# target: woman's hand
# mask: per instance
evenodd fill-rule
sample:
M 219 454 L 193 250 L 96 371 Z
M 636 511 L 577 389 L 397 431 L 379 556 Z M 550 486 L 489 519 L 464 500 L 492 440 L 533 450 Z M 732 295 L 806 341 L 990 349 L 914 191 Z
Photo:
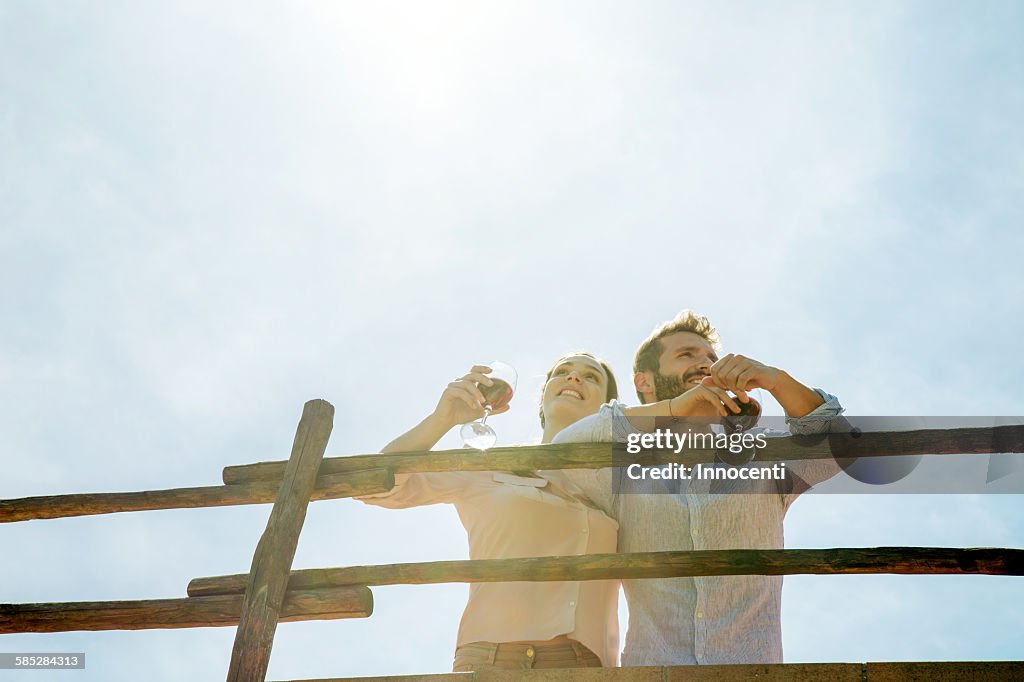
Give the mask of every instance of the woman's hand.
M 487 386 L 493 385 L 493 381 L 486 376 L 492 371 L 489 367 L 478 365 L 472 368 L 469 373 L 451 382 L 444 390 L 433 412 L 417 425 L 386 445 L 380 452 L 408 452 L 429 450 L 455 425 L 472 421 L 483 417 L 486 399 L 480 389 L 480 385 Z M 506 405 L 490 414 L 500 414 L 508 410 L 510 406 Z
M 449 383 L 442 393 L 431 417 L 448 428 L 483 418 L 486 399 L 480 389 L 480 385 L 487 386 L 493 385 L 493 381 L 487 376 L 491 371 L 489 367 L 475 364 L 466 375 Z M 492 411 L 491 415 L 505 413 L 510 407 L 506 405 L 499 409 Z

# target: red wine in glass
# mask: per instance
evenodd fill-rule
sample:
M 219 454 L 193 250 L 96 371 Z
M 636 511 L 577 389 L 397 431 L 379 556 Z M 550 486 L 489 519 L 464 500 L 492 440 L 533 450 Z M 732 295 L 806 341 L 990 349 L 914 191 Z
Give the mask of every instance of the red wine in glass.
M 507 405 L 513 396 L 517 380 L 517 373 L 509 364 L 501 362 L 487 363 L 491 371 L 487 376 L 493 383 L 489 386 L 479 382 L 478 386 L 485 399 L 484 415 L 481 420 L 467 423 L 460 429 L 460 434 L 465 445 L 483 451 L 493 446 L 496 441 L 496 435 L 493 429 L 486 423 L 489 415 L 494 411 L 502 408 Z
M 492 412 L 496 411 L 504 407 L 511 401 L 514 391 L 512 387 L 505 381 L 494 377 L 492 386 L 480 384 L 479 389 L 483 393 L 488 409 Z
M 734 413 L 729 416 L 723 417 L 722 421 L 730 432 L 741 432 L 753 428 L 757 423 L 761 414 L 761 405 L 752 397 L 748 396 L 750 402 L 744 403 L 737 398 L 733 398 L 741 410 L 737 413 Z
M 755 394 L 761 397 L 760 389 L 753 389 L 747 393 L 749 402 L 745 403 L 735 398 L 741 412 L 721 418 L 721 422 L 725 427 L 727 433 L 732 434 L 739 433 L 754 428 L 759 421 L 762 409 L 761 402 L 753 397 Z M 719 449 L 716 458 L 720 461 L 733 466 L 744 466 L 753 460 L 756 455 L 756 448 L 745 448 L 738 453 L 732 452 L 729 448 Z

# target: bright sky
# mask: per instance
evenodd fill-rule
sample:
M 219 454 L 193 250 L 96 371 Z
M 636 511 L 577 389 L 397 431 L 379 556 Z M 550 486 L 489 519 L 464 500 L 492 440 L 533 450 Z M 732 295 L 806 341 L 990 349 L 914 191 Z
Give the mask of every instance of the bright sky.
M 321 396 L 338 408 L 329 456 L 373 452 L 431 410 L 443 386 L 475 362 L 503 358 L 521 372 L 513 410 L 493 421 L 502 444 L 538 439 L 535 404 L 544 370 L 562 352 L 583 347 L 609 358 L 625 386 L 634 348 L 653 327 L 686 306 L 710 315 L 727 349 L 756 357 L 837 394 L 852 414 L 1021 415 L 1024 180 L 1024 6 L 1015 2 L 759 3 L 398 3 L 0 2 L 0 451 L 0 498 L 216 484 L 225 465 L 287 457 L 303 402 Z M 246 571 L 270 506 L 25 522 L 0 526 L 2 602 L 175 598 L 194 577 Z M 787 661 L 1019 659 L 1024 650 L 1021 579 L 989 577 L 788 577 L 783 600 Z M 369 619 L 280 625 L 269 679 L 448 671 L 466 587 L 376 588 L 376 613 Z M 1019 496 L 817 496 L 798 500 L 785 525 L 789 547 L 911 545 L 1024 547 L 1024 504 Z M 465 536 L 450 506 L 388 512 L 343 499 L 312 504 L 294 563 L 297 568 L 465 558 Z M 74 680 L 224 679 L 234 630 L 222 629 L 3 636 L 0 652 L 87 652 L 87 669 Z

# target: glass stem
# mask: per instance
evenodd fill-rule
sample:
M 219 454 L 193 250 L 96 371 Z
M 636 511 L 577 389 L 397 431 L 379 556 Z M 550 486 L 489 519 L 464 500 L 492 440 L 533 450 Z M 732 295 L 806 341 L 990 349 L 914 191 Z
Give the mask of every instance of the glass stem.
M 484 414 L 481 420 L 481 424 L 486 425 L 486 423 L 487 419 L 491 412 L 491 411 L 490 407 L 485 407 Z

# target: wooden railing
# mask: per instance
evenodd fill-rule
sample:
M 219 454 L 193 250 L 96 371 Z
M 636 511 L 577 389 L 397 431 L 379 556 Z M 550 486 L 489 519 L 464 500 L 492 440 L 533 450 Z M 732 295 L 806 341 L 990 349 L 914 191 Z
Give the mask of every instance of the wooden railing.
M 932 548 L 910 547 L 662 552 L 362 566 L 291 571 L 291 564 L 309 501 L 386 492 L 393 487 L 395 473 L 471 470 L 518 470 L 607 467 L 613 464 L 611 444 L 550 445 L 492 449 L 485 456 L 464 450 L 323 458 L 333 423 L 333 406 L 318 399 L 305 404 L 289 460 L 227 467 L 223 472 L 224 485 L 137 492 L 60 495 L 0 501 L 0 523 L 133 511 L 274 503 L 267 527 L 257 547 L 249 574 L 196 578 L 189 583 L 185 599 L 28 604 L 0 604 L 0 633 L 172 628 L 238 625 L 228 680 L 264 680 L 278 621 L 369 617 L 374 606 L 369 586 L 461 582 L 639 579 L 719 575 L 851 574 L 923 574 L 1024 575 L 1024 550 L 1004 548 Z M 524 675 L 537 680 L 599 680 L 667 682 L 669 678 L 709 680 L 784 679 L 872 680 L 961 679 L 1024 680 L 1024 661 L 1009 662 L 817 664 L 796 664 L 541 671 L 409 676 L 402 680 L 503 680 Z M 774 439 L 757 456 L 762 462 L 831 458 L 847 437 L 859 457 L 922 454 L 983 454 L 1024 452 L 1024 426 L 804 436 Z M 633 460 L 647 464 L 678 462 L 690 465 L 715 461 L 713 450 L 690 450 L 678 454 L 654 451 L 636 455 Z

